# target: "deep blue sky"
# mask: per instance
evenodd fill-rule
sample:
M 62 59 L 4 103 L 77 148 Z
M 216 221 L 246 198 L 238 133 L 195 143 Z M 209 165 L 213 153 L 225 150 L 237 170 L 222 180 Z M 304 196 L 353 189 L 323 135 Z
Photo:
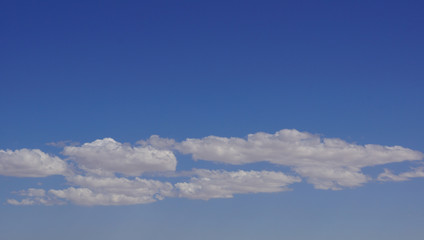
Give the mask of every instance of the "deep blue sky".
M 188 137 L 199 138 L 211 135 L 227 137 L 241 137 L 260 131 L 272 133 L 284 128 L 321 134 L 326 137 L 335 137 L 360 144 L 398 145 L 424 152 L 424 93 L 424 4 L 419 1 L 10 1 L 0 2 L 0 149 L 38 148 L 53 151 L 46 143 L 67 140 L 83 143 L 106 137 L 132 143 L 155 134 L 181 141 Z M 153 204 L 122 207 L 37 206 L 21 207 L 0 205 L 0 235 L 8 239 L 77 239 L 87 236 L 91 239 L 145 238 L 154 239 L 227 239 L 283 239 L 419 239 L 424 233 L 420 225 L 424 220 L 422 178 L 398 183 L 371 183 L 363 187 L 338 191 L 316 190 L 303 182 L 294 192 L 237 196 L 233 199 L 208 200 L 167 199 Z M 5 177 L 0 178 L 0 199 L 4 202 L 12 192 L 26 188 L 26 184 L 40 179 Z M 43 184 L 56 185 L 56 177 L 50 177 Z

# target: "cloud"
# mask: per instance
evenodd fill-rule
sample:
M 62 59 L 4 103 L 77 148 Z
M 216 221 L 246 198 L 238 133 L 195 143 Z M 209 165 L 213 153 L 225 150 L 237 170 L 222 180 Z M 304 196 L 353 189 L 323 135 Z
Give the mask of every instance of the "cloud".
M 79 175 L 75 176 L 69 177 L 67 179 L 70 184 L 77 186 L 62 190 L 50 190 L 49 193 L 59 198 L 71 201 L 72 203 L 80 205 L 125 205 L 149 203 L 163 199 L 164 197 L 173 195 L 173 187 L 171 183 L 154 180 L 150 180 L 138 178 L 132 179 L 113 177 L 104 177 L 84 176 Z
M 56 156 L 50 155 L 37 149 L 4 150 L 0 150 L 0 175 L 23 177 L 44 177 L 52 175 L 63 175 L 69 187 L 64 189 L 50 189 L 32 188 L 17 192 L 21 199 L 8 199 L 7 203 L 14 205 L 52 205 L 69 203 L 88 206 L 97 205 L 126 205 L 151 203 L 166 198 L 182 198 L 206 200 L 216 198 L 231 198 L 236 194 L 269 193 L 287 191 L 290 184 L 301 182 L 303 178 L 317 189 L 326 189 L 337 190 L 361 186 L 373 179 L 362 172 L 362 168 L 398 162 L 422 160 L 423 153 L 399 146 L 384 146 L 372 144 L 362 145 L 351 143 L 335 138 L 324 138 L 315 134 L 285 129 L 272 134 L 260 132 L 249 135 L 245 138 L 208 136 L 200 139 L 190 138 L 181 142 L 153 135 L 149 139 L 139 141 L 137 146 L 120 143 L 111 138 L 100 139 L 78 146 L 65 145 L 62 154 L 68 157 L 68 163 Z M 268 162 L 277 167 L 283 166 L 291 168 L 292 176 L 276 171 L 263 171 L 256 169 L 250 171 L 238 170 L 233 171 L 202 169 L 197 169 L 190 171 L 176 171 L 177 160 L 173 152 L 177 151 L 183 154 L 190 154 L 194 160 L 202 160 L 236 166 L 260 162 Z M 419 167 L 397 175 L 386 169 L 376 178 L 380 181 L 404 181 L 418 177 L 424 177 L 424 167 Z M 156 176 L 163 180 L 147 179 Z
M 84 176 L 78 175 L 67 177 L 69 184 L 74 186 L 64 189 L 53 189 L 46 191 L 42 189 L 30 189 L 19 192 L 19 195 L 26 197 L 23 200 L 9 199 L 8 203 L 14 205 L 34 205 L 38 204 L 45 205 L 63 204 L 66 202 L 72 202 L 73 204 L 86 206 L 101 205 L 105 206 L 110 205 L 123 205 L 144 204 L 153 202 L 164 199 L 166 197 L 175 195 L 173 186 L 171 183 L 154 180 L 143 179 L 137 178 L 133 179 L 113 177 Z
M 352 168 L 344 167 L 346 168 L 327 166 L 302 166 L 300 167 L 295 167 L 294 169 L 299 175 L 308 177 L 308 182 L 313 184 L 316 189 L 330 190 L 340 190 L 345 187 L 357 187 L 362 185 L 372 179 L 360 172 L 360 169 L 356 168 Z
M 241 171 L 243 170 L 232 172 L 214 170 L 216 171 L 204 170 L 195 170 L 196 177 L 191 178 L 189 182 L 183 182 L 175 184 L 175 186 L 179 192 L 178 197 L 207 200 L 213 198 L 232 198 L 234 194 L 251 193 L 266 193 L 286 191 L 288 190 L 287 185 L 301 181 L 301 178 L 286 175 L 280 172 L 264 171 Z
M 177 142 L 173 139 L 165 138 L 161 138 L 160 136 L 156 135 L 152 135 L 149 139 L 145 140 L 141 140 L 136 143 L 139 144 L 143 146 L 151 146 L 157 149 L 173 149 L 176 143 Z
M 381 181 L 406 181 L 411 179 L 412 178 L 424 177 L 424 167 L 420 167 L 412 169 L 412 171 L 404 172 L 397 175 L 393 173 L 389 170 L 388 169 L 384 169 L 384 172 L 380 174 L 379 173 L 378 180 Z
M 60 148 L 63 148 L 67 146 L 75 146 L 79 145 L 79 142 L 75 142 L 70 140 L 63 140 L 65 141 L 52 142 L 46 143 L 46 145 Z
M 87 206 L 100 205 L 127 205 L 151 203 L 169 197 L 175 197 L 206 200 L 213 198 L 231 198 L 235 194 L 280 192 L 290 190 L 286 187 L 290 184 L 302 181 L 299 177 L 289 176 L 281 172 L 263 171 L 236 171 L 232 172 L 220 170 L 212 171 L 203 169 L 191 171 L 194 176 L 187 182 L 179 182 L 174 185 L 168 182 L 138 178 L 130 179 L 123 177 L 110 177 L 88 176 L 77 175 L 67 177 L 68 183 L 75 186 L 64 189 L 56 190 L 54 189 L 47 191 L 40 189 L 29 189 L 25 191 L 21 191 L 20 195 L 27 197 L 22 200 L 9 199 L 8 203 L 14 205 L 29 205 L 42 204 L 46 205 L 61 204 L 68 201 L 74 204 Z
M 67 166 L 65 162 L 57 156 L 53 156 L 45 153 L 38 149 L 21 149 L 16 151 L 8 150 L 0 150 L 0 175 L 20 177 L 44 177 L 52 175 L 63 175 L 67 170 Z
M 20 195 L 32 197 L 42 197 L 46 195 L 45 190 L 43 189 L 28 188 L 30 189 L 23 191 L 20 192 Z
M 31 189 L 21 191 L 20 190 L 19 195 L 26 197 L 21 200 L 12 199 L 8 199 L 7 202 L 8 203 L 12 205 L 61 205 L 65 203 L 53 197 L 48 195 L 44 189 L 40 189 L 30 188 Z
M 48 192 L 57 197 L 62 198 L 68 200 L 77 205 L 93 206 L 94 205 L 101 205 L 105 206 L 110 205 L 122 205 L 143 204 L 150 203 L 156 201 L 152 196 L 131 196 L 123 194 L 119 194 L 107 192 L 95 192 L 88 188 L 76 188 L 72 187 L 62 190 L 51 190 Z
M 21 205 L 25 206 L 30 205 L 35 205 L 35 201 L 31 199 L 24 199 L 20 201 L 19 201 L 15 199 L 8 199 L 7 202 L 8 204 L 15 205 Z
M 172 151 L 156 149 L 150 146 L 133 147 L 129 145 L 120 143 L 110 138 L 103 138 L 90 143 L 86 143 L 79 147 L 73 146 L 68 146 L 64 148 L 63 154 L 68 156 L 78 164 L 81 169 L 94 174 L 111 176 L 115 173 L 120 173 L 129 176 L 138 176 L 145 172 L 166 171 L 175 171 L 177 163 L 176 158 Z
M 423 158 L 423 153 L 399 146 L 385 146 L 369 144 L 363 146 L 346 142 L 336 138 L 322 138 L 318 135 L 292 130 L 284 129 L 273 134 L 263 133 L 248 134 L 247 139 L 211 136 L 200 139 L 188 139 L 176 145 L 175 149 L 185 154 L 191 154 L 195 160 L 202 160 L 218 162 L 236 165 L 265 161 L 270 163 L 292 167 L 294 171 L 304 177 L 318 189 L 340 189 L 344 187 L 353 187 L 362 185 L 370 179 L 361 173 L 361 168 L 365 167 L 409 160 L 419 160 Z
M 368 144 L 364 146 L 348 143 L 340 139 L 334 138 L 322 138 L 318 135 L 314 135 L 309 133 L 285 129 L 274 134 L 262 133 L 249 134 L 247 139 L 237 138 L 228 138 L 211 136 L 200 139 L 188 139 L 179 144 L 177 149 L 185 154 L 192 154 L 194 159 L 198 159 L 239 165 L 249 163 L 264 161 L 282 165 L 296 166 L 301 165 L 320 165 L 328 163 L 334 166 L 343 166 L 362 167 L 409 160 L 419 160 L 423 158 L 423 153 L 398 146 L 389 147 L 385 146 Z

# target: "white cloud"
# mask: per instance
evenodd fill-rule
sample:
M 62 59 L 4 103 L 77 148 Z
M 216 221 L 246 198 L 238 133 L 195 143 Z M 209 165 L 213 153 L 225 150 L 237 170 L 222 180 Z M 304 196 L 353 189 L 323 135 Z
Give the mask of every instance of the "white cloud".
M 20 192 L 20 195 L 24 196 L 35 197 L 42 197 L 46 195 L 46 193 L 44 189 L 28 188 L 30 189 L 25 190 Z
M 30 205 L 34 205 L 35 203 L 35 201 L 31 199 L 24 199 L 20 201 L 19 201 L 15 199 L 8 199 L 7 202 L 8 204 L 15 205 L 21 205 L 25 206 Z
M 46 143 L 46 145 L 60 148 L 63 148 L 67 146 L 74 146 L 79 145 L 79 142 L 75 142 L 70 140 L 63 140 L 65 141 L 52 142 Z
M 0 175 L 20 177 L 45 177 L 51 175 L 61 175 L 65 174 L 67 170 L 67 166 L 65 162 L 57 156 L 53 156 L 45 153 L 38 149 L 22 149 L 14 151 L 8 150 L 0 150 Z
M 211 136 L 200 139 L 188 139 L 174 146 L 177 150 L 185 154 L 191 154 L 195 160 L 204 160 L 237 165 L 263 161 L 291 167 L 299 174 L 304 177 L 318 189 L 339 189 L 343 187 L 352 187 L 361 185 L 370 179 L 361 173 L 360 169 L 364 167 L 411 160 L 419 160 L 423 158 L 423 153 L 398 146 L 385 146 L 369 144 L 363 146 L 346 142 L 340 139 L 332 138 L 322 138 L 318 135 L 286 129 L 273 134 L 263 133 L 248 134 L 247 139 L 237 138 L 228 138 Z
M 103 138 L 90 143 L 86 143 L 79 147 L 73 146 L 68 146 L 64 148 L 63 154 L 68 156 L 78 164 L 80 168 L 88 172 L 100 175 L 112 176 L 115 173 L 121 173 L 128 176 L 138 176 L 145 172 L 164 171 L 175 171 L 177 162 L 175 156 L 172 151 L 156 149 L 150 146 L 133 147 L 129 145 L 120 143 L 110 138 Z
M 223 171 L 197 170 L 194 173 L 198 176 L 191 178 L 189 182 L 184 182 L 175 184 L 180 197 L 186 198 L 207 200 L 213 198 L 229 198 L 233 197 L 233 194 L 252 193 L 262 193 L 279 192 L 288 190 L 287 185 L 301 181 L 301 178 L 286 175 L 280 172 L 264 171 L 242 171 L 242 170 L 233 172 Z
M 88 206 L 97 205 L 120 205 L 143 204 L 157 201 L 150 196 L 144 196 L 136 197 L 130 196 L 123 194 L 97 192 L 93 192 L 91 189 L 85 188 L 77 188 L 72 187 L 62 190 L 50 190 L 49 192 L 57 197 L 65 199 L 70 201 L 78 205 L 84 205 Z
M 228 138 L 211 136 L 200 139 L 188 139 L 181 142 L 153 135 L 149 139 L 137 142 L 141 146 L 134 146 L 120 143 L 110 138 L 101 139 L 78 146 L 65 146 L 63 154 L 70 157 L 69 165 L 58 157 L 47 154 L 37 149 L 4 150 L 0 150 L 0 175 L 23 177 L 43 177 L 51 175 L 64 175 L 69 188 L 48 190 L 33 188 L 18 192 L 22 199 L 7 199 L 10 205 L 47 205 L 64 204 L 70 202 L 77 205 L 126 205 L 150 203 L 169 197 L 177 197 L 193 199 L 231 198 L 236 194 L 266 193 L 287 191 L 289 185 L 300 181 L 304 178 L 316 188 L 338 190 L 348 187 L 359 187 L 372 179 L 363 173 L 361 168 L 397 162 L 419 160 L 424 157 L 421 152 L 398 146 L 358 145 L 334 138 L 323 138 L 318 135 L 292 130 L 282 130 L 274 134 L 262 133 L 249 134 L 247 138 Z M 236 165 L 240 165 L 258 162 L 267 162 L 277 165 L 290 167 L 296 176 L 290 176 L 281 172 L 256 170 L 248 171 L 233 171 L 201 169 L 175 173 L 177 161 L 173 151 L 178 151 L 184 154 L 191 154 L 194 159 Z M 404 181 L 418 177 L 424 177 L 424 167 L 419 167 L 407 172 L 396 174 L 387 169 L 377 177 L 378 181 Z M 168 182 L 137 177 L 147 172 L 155 174 L 145 176 L 161 176 L 161 178 L 174 178 L 175 185 Z M 190 177 L 186 182 L 178 179 Z
M 388 169 L 384 169 L 384 172 L 380 174 L 379 173 L 378 180 L 381 181 L 406 181 L 411 179 L 412 178 L 424 177 L 424 167 L 420 167 L 412 169 L 412 171 L 404 172 L 397 175 L 393 173 L 389 170 Z
M 316 189 L 321 189 L 328 190 L 326 189 L 336 190 L 340 190 L 344 187 L 357 187 L 362 185 L 372 179 L 362 173 L 359 168 L 344 168 L 328 166 L 310 166 L 312 167 L 305 166 L 293 168 L 295 171 L 302 176 L 307 176 L 308 182 L 313 184 Z
M 266 193 L 286 191 L 289 184 L 302 181 L 299 177 L 289 176 L 280 172 L 264 171 L 239 171 L 231 172 L 225 171 L 195 170 L 191 173 L 196 177 L 192 177 L 189 182 L 180 182 L 173 185 L 171 183 L 154 180 L 142 179 L 137 177 L 133 179 L 113 177 L 83 176 L 79 175 L 67 177 L 68 183 L 75 186 L 64 189 L 57 190 L 53 189 L 47 192 L 41 189 L 30 189 L 20 192 L 20 195 L 27 197 L 22 200 L 9 199 L 8 203 L 14 205 L 29 205 L 42 204 L 46 205 L 63 204 L 65 200 L 77 205 L 93 206 L 91 205 L 121 205 L 144 204 L 153 202 L 164 199 L 166 197 L 177 197 L 195 199 L 228 198 L 233 197 L 233 194 L 252 193 Z
M 39 189 L 31 188 L 29 189 L 18 192 L 20 193 L 18 194 L 24 197 L 22 200 L 10 199 L 8 199 L 7 202 L 12 205 L 60 205 L 65 203 L 47 194 L 45 190 L 43 189 Z
M 136 143 L 139 144 L 143 146 L 151 146 L 157 149 L 173 149 L 176 143 L 174 139 L 164 138 L 159 137 L 161 136 L 156 135 L 152 135 L 149 139 L 145 140 L 141 140 Z
M 172 184 L 165 182 L 136 178 L 132 180 L 127 178 L 107 177 L 78 176 L 67 177 L 69 183 L 79 187 L 72 187 L 62 190 L 51 190 L 48 192 L 56 197 L 64 199 L 78 205 L 125 205 L 151 203 L 164 198 L 164 197 L 173 195 L 173 188 Z

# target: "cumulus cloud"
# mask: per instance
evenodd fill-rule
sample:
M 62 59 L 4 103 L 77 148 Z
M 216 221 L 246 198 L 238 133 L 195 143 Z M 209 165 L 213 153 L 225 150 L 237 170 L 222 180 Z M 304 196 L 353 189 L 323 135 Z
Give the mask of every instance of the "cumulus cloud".
M 204 160 L 237 165 L 264 161 L 279 165 L 290 166 L 299 174 L 304 177 L 318 189 L 339 189 L 343 187 L 352 187 L 361 185 L 369 179 L 360 172 L 360 168 L 409 160 L 419 160 L 423 158 L 423 153 L 399 146 L 385 146 L 369 144 L 363 146 L 346 142 L 340 139 L 332 138 L 322 138 L 318 135 L 285 129 L 272 134 L 262 133 L 249 134 L 247 139 L 237 138 L 228 138 L 211 136 L 200 139 L 188 139 L 176 145 L 176 149 L 185 154 L 191 154 L 195 160 Z
M 8 150 L 0 150 L 0 175 L 20 177 L 44 177 L 52 175 L 63 175 L 67 170 L 67 166 L 65 162 L 57 156 L 53 156 L 45 153 L 38 149 L 21 149 L 16 151 Z
M 123 205 L 142 204 L 151 203 L 157 200 L 151 196 L 131 196 L 127 195 L 108 192 L 96 192 L 88 188 L 77 188 L 71 187 L 66 189 L 60 190 L 51 190 L 48 192 L 57 197 L 65 199 L 70 201 L 75 204 L 88 206 L 99 205 L 107 206 L 108 205 Z
M 45 196 L 46 193 L 44 189 L 29 188 L 28 190 L 22 191 L 21 190 L 20 195 L 32 197 L 41 197 Z
M 424 177 L 424 167 L 417 167 L 419 168 L 415 168 L 410 171 L 401 173 L 399 174 L 395 174 L 391 171 L 387 169 L 384 169 L 384 172 L 380 174 L 379 173 L 378 180 L 381 181 L 406 181 L 411 179 L 412 178 Z
M 65 203 L 53 197 L 48 195 L 44 189 L 39 189 L 31 188 L 29 189 L 18 192 L 20 193 L 18 194 L 24 197 L 22 200 L 10 199 L 9 198 L 6 202 L 12 205 L 60 205 Z
M 68 156 L 78 164 L 81 169 L 94 174 L 111 176 L 115 173 L 120 173 L 129 176 L 138 176 L 145 172 L 164 171 L 175 171 L 177 162 L 175 156 L 172 151 L 166 150 L 161 150 L 148 146 L 133 147 L 129 145 L 120 143 L 111 138 L 103 138 L 90 143 L 86 143 L 81 146 L 68 146 L 64 148 L 63 154 Z
M 301 178 L 286 175 L 280 172 L 264 171 L 236 171 L 232 172 L 224 171 L 196 170 L 195 173 L 196 177 L 191 178 L 189 182 L 183 182 L 175 184 L 180 197 L 195 199 L 200 199 L 207 200 L 213 198 L 232 198 L 234 194 L 251 193 L 264 193 L 279 192 L 288 190 L 287 185 L 301 181 Z
M 194 159 L 207 160 L 232 164 L 243 164 L 262 161 L 267 161 L 275 164 L 296 166 L 299 165 L 329 164 L 337 166 L 343 166 L 362 167 L 402 161 L 409 160 L 418 160 L 424 158 L 422 153 L 398 146 L 389 147 L 385 146 L 368 144 L 364 146 L 348 143 L 340 139 L 332 138 L 322 138 L 318 135 L 292 130 L 284 129 L 274 134 L 262 133 L 249 134 L 247 139 L 237 138 L 228 138 L 211 136 L 200 139 L 188 139 L 183 142 L 176 148 L 184 154 L 192 154 Z
M 372 144 L 362 145 L 354 144 L 335 138 L 324 138 L 319 135 L 285 129 L 272 134 L 262 132 L 250 134 L 245 138 L 208 136 L 200 139 L 189 138 L 181 142 L 153 135 L 149 139 L 139 141 L 137 146 L 120 143 L 111 138 L 100 139 L 78 146 L 63 143 L 64 150 L 62 154 L 68 157 L 68 163 L 58 157 L 47 154 L 38 149 L 0 150 L 0 175 L 23 177 L 43 177 L 53 175 L 63 175 L 69 187 L 64 189 L 47 189 L 31 188 L 17 193 L 22 199 L 7 199 L 10 205 L 49 205 L 70 203 L 87 206 L 98 205 L 126 205 L 150 203 L 169 197 L 176 197 L 194 199 L 230 198 L 237 194 L 269 193 L 287 191 L 290 184 L 300 182 L 303 178 L 317 189 L 325 189 L 338 190 L 349 187 L 358 187 L 373 179 L 363 173 L 362 169 L 366 167 L 398 162 L 422 160 L 423 153 L 399 146 L 384 146 Z M 259 162 L 268 162 L 277 166 L 289 167 L 294 177 L 278 171 L 262 171 L 258 169 L 247 171 L 239 170 L 233 171 L 200 169 L 182 172 L 176 171 L 177 162 L 174 151 L 184 154 L 190 154 L 194 160 L 212 161 L 218 163 L 230 164 L 235 166 Z M 380 181 L 405 181 L 413 178 L 424 177 L 424 167 L 419 167 L 397 175 L 387 169 L 376 178 Z M 161 181 L 147 178 L 160 175 Z
M 175 196 L 174 189 L 172 183 L 137 178 L 133 179 L 113 177 L 100 177 L 75 175 L 67 178 L 69 184 L 74 186 L 64 189 L 53 189 L 46 191 L 42 189 L 30 189 L 19 192 L 19 195 L 26 197 L 23 200 L 9 199 L 8 203 L 14 205 L 34 205 L 39 204 L 46 205 L 63 204 L 67 201 L 77 205 L 91 206 L 96 205 L 122 205 L 145 204 L 161 200 L 168 196 Z
M 15 199 L 8 199 L 7 202 L 8 204 L 15 205 L 21 205 L 25 206 L 30 205 L 34 205 L 35 203 L 35 201 L 31 199 L 24 199 L 20 201 L 19 201 Z
M 156 135 L 152 135 L 149 139 L 145 140 L 141 140 L 136 143 L 143 146 L 151 146 L 157 149 L 173 149 L 176 143 L 177 142 L 173 139 L 165 138 L 161 138 L 160 136 Z
M 30 189 L 20 192 L 20 195 L 27 197 L 19 201 L 15 199 L 9 199 L 8 203 L 14 205 L 29 205 L 42 204 L 46 205 L 61 204 L 68 202 L 78 205 L 90 206 L 95 205 L 123 205 L 144 204 L 154 202 L 169 197 L 176 197 L 207 200 L 213 198 L 231 198 L 235 194 L 280 192 L 289 190 L 287 186 L 290 184 L 302 181 L 299 177 L 285 175 L 284 173 L 268 171 L 236 171 L 232 172 L 220 170 L 212 171 L 203 169 L 201 170 L 195 170 L 190 173 L 194 176 L 187 182 L 179 182 L 174 185 L 168 182 L 138 178 L 130 179 L 123 177 L 110 177 L 88 176 L 77 175 L 67 177 L 68 183 L 75 186 L 64 189 L 54 189 L 47 191 L 40 189 Z
M 308 182 L 313 184 L 316 189 L 321 189 L 325 190 L 329 189 L 334 190 L 340 190 L 344 187 L 355 187 L 360 186 L 372 179 L 362 173 L 359 168 L 351 168 L 345 167 L 345 168 L 329 166 L 323 166 L 307 166 L 295 167 L 294 170 L 302 176 L 306 176 L 308 178 Z
M 76 146 L 80 144 L 79 142 L 75 142 L 70 140 L 63 140 L 65 141 L 52 142 L 46 143 L 46 145 L 59 148 L 63 148 L 67 146 Z
M 78 187 L 72 187 L 62 190 L 50 190 L 49 193 L 59 198 L 65 199 L 79 205 L 127 205 L 148 203 L 163 199 L 164 197 L 173 195 L 173 187 L 171 183 L 154 180 L 150 180 L 138 178 L 133 179 L 113 177 L 105 177 L 83 176 L 78 175 L 67 178 L 68 182 Z

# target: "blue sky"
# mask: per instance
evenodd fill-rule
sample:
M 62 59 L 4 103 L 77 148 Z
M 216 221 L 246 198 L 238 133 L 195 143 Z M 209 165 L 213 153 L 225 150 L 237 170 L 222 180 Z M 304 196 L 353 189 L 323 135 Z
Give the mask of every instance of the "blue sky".
M 418 1 L 151 1 L 3 1 L 0 5 L 0 179 L 0 236 L 6 239 L 120 239 L 124 238 L 169 239 L 259 239 L 419 239 L 423 234 L 424 209 L 423 124 L 424 54 L 423 3 Z

